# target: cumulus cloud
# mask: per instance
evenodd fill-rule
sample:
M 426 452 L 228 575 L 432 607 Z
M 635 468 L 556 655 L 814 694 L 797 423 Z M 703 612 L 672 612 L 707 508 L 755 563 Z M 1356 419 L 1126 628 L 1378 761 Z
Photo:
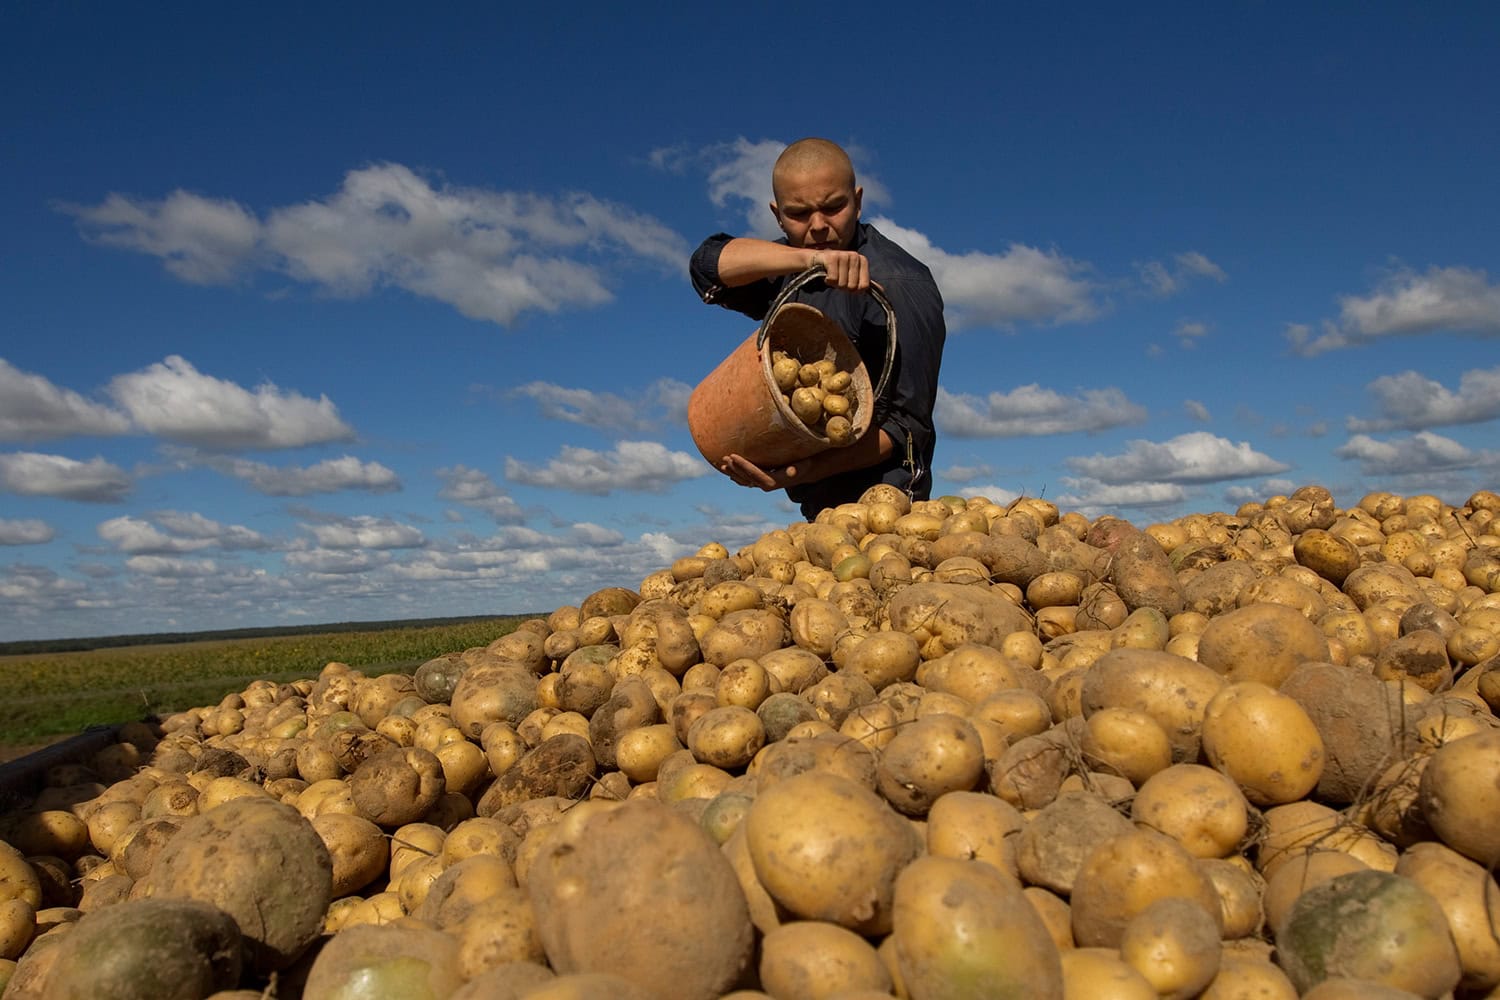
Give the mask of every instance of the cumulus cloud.
M 958 494 L 967 498 L 982 497 L 996 504 L 1005 505 L 1024 495 L 1024 492 L 1020 492 L 995 485 L 986 486 L 966 486 L 958 490 Z
M 240 278 L 255 255 L 262 228 L 253 214 L 232 200 L 207 198 L 178 189 L 159 201 L 132 199 L 114 192 L 98 205 L 61 204 L 59 208 L 76 219 L 86 238 L 96 243 L 148 254 L 162 259 L 167 270 L 180 279 L 195 284 L 228 284 Z
M 938 475 L 951 482 L 965 483 L 994 476 L 994 469 L 987 464 L 965 465 L 955 463 L 944 469 L 936 470 Z
M 1500 451 L 1470 449 L 1449 438 L 1427 431 L 1423 431 L 1405 438 L 1383 441 L 1357 433 L 1333 453 L 1340 458 L 1359 462 L 1361 472 L 1367 476 L 1399 475 L 1500 467 Z
M 993 392 L 984 397 L 951 393 L 939 386 L 934 407 L 934 423 L 941 432 L 957 437 L 1025 437 L 1100 430 L 1143 422 L 1148 414 L 1144 408 L 1132 402 L 1117 388 L 1081 390 L 1070 396 L 1032 383 L 1007 392 Z
M 380 494 L 402 490 L 399 475 L 379 462 L 364 462 L 352 456 L 346 455 L 335 459 L 329 459 L 304 467 L 291 466 L 277 467 L 264 463 L 227 457 L 207 457 L 203 462 L 218 471 L 244 481 L 259 492 L 269 496 L 304 496 L 354 490 Z
M 0 567 L 0 600 L 22 620 L 34 620 L 52 612 L 75 609 L 86 600 L 87 585 L 79 581 L 66 579 L 47 567 L 23 564 L 14 564 Z
M 1457 266 L 1433 267 L 1422 273 L 1403 268 L 1386 275 L 1368 296 L 1341 296 L 1338 320 L 1324 320 L 1316 330 L 1309 324 L 1291 324 L 1285 334 L 1295 353 L 1311 356 L 1346 347 L 1369 343 L 1383 338 L 1449 331 L 1491 337 L 1500 335 L 1500 285 L 1491 284 L 1485 271 Z
M 389 565 L 392 557 L 387 553 L 379 551 L 316 548 L 311 550 L 291 552 L 286 555 L 285 563 L 290 568 L 318 576 L 352 576 L 365 573 Z
M 1356 432 L 1379 431 L 1396 429 L 1411 430 L 1482 422 L 1500 417 L 1500 368 L 1468 370 L 1461 375 L 1457 392 L 1452 391 L 1437 381 L 1411 370 L 1375 379 L 1366 387 L 1375 398 L 1380 415 L 1370 420 L 1352 418 L 1347 422 L 1348 430 Z
M 47 523 L 39 519 L 10 519 L 0 518 L 0 545 L 18 545 L 43 544 L 52 540 L 55 536 L 55 530 Z
M 353 431 L 338 415 L 336 406 L 324 395 L 315 401 L 294 391 L 284 391 L 268 382 L 250 391 L 232 382 L 204 374 L 182 357 L 173 355 L 140 371 L 114 377 L 108 391 L 139 428 L 168 440 L 213 449 L 274 449 L 353 439 Z
M 510 390 L 509 395 L 533 399 L 543 417 L 590 427 L 607 433 L 629 434 L 655 430 L 668 420 L 679 422 L 685 420 L 686 404 L 693 387 L 673 379 L 663 377 L 639 393 L 629 396 L 582 388 L 569 388 L 547 382 L 534 381 Z
M 165 511 L 147 517 L 123 516 L 101 522 L 96 529 L 98 536 L 124 554 L 174 555 L 214 548 L 225 550 L 270 548 L 270 543 L 258 533 L 242 525 L 225 525 L 196 513 Z
M 461 465 L 438 469 L 437 474 L 444 484 L 437 494 L 440 498 L 482 511 L 498 523 L 515 523 L 525 519 L 525 515 L 519 504 L 492 480 L 487 473 Z
M 1124 508 L 1143 509 L 1169 506 L 1181 503 L 1186 499 L 1186 491 L 1176 483 L 1156 482 L 1109 483 L 1090 477 L 1064 478 L 1063 485 L 1069 490 L 1057 498 L 1056 502 L 1064 509 L 1073 509 L 1089 515 L 1104 511 L 1112 511 Z
M 934 245 L 924 234 L 879 217 L 873 220 L 880 230 L 929 267 L 943 295 L 948 323 L 954 328 L 977 325 L 1011 327 L 1020 322 L 1056 324 L 1085 321 L 1097 317 L 1103 309 L 1095 300 L 1096 285 L 1086 277 L 1091 266 L 1058 253 L 1013 242 L 1000 254 L 977 251 L 953 254 Z
M 409 525 L 400 524 L 389 518 L 378 518 L 367 514 L 339 519 L 332 523 L 304 525 L 313 535 L 318 545 L 326 549 L 380 549 L 417 548 L 426 544 L 427 540 L 421 531 Z
M 1207 406 L 1200 401 L 1190 399 L 1184 401 L 1183 407 L 1186 413 L 1193 419 L 1199 422 L 1207 423 L 1211 421 L 1211 416 Z
M 26 496 L 38 496 L 97 503 L 113 503 L 123 499 L 130 493 L 132 482 L 124 471 L 100 457 L 84 462 L 58 455 L 28 452 L 0 454 L 0 491 Z
M 1235 443 L 1207 432 L 1190 432 L 1160 443 L 1143 440 L 1129 441 L 1125 454 L 1068 458 L 1065 464 L 1085 477 L 1110 485 L 1146 483 L 1157 484 L 1204 483 L 1278 473 L 1290 469 L 1289 465 L 1252 449 L 1248 442 Z
M 564 447 L 558 456 L 539 468 L 508 456 L 505 463 L 506 479 L 514 482 L 600 496 L 617 492 L 664 492 L 677 482 L 707 475 L 711 470 L 700 457 L 670 450 L 660 443 L 645 441 L 621 441 L 609 453 L 578 447 Z
M 1261 502 L 1273 496 L 1289 495 L 1298 488 L 1293 480 L 1273 478 L 1264 481 L 1259 487 L 1244 485 L 1231 486 L 1224 491 L 1225 502 L 1232 507 L 1251 502 Z
M 132 572 L 147 576 L 177 579 L 193 579 L 213 576 L 219 572 L 217 563 L 211 559 L 188 559 L 159 555 L 135 555 L 125 561 L 126 568 Z
M 1182 291 L 1192 280 L 1201 278 L 1221 283 L 1227 280 L 1227 274 L 1216 264 L 1200 252 L 1190 251 L 1175 255 L 1170 263 L 1153 260 L 1136 266 L 1142 282 L 1150 292 L 1158 296 L 1167 297 Z
M 1210 329 L 1208 324 L 1198 321 L 1183 321 L 1178 324 L 1174 331 L 1180 347 L 1186 350 L 1195 349 L 1199 340 L 1207 335 Z
M 176 191 L 158 202 L 112 194 L 96 206 L 64 205 L 90 240 L 160 257 L 174 276 L 197 283 L 228 283 L 262 267 L 339 296 L 362 296 L 386 286 L 446 303 L 471 318 L 509 324 L 523 311 L 597 305 L 612 299 L 600 261 L 643 261 L 677 270 L 687 251 L 684 239 L 657 220 L 582 192 L 553 196 L 436 184 L 401 164 L 381 164 L 348 172 L 339 190 L 327 198 L 271 209 L 263 221 L 237 203 Z
M 131 425 L 127 416 L 105 405 L 91 401 L 76 392 L 59 387 L 43 376 L 22 371 L 0 357 L 0 440 L 27 442 L 73 435 L 114 435 L 126 432 Z

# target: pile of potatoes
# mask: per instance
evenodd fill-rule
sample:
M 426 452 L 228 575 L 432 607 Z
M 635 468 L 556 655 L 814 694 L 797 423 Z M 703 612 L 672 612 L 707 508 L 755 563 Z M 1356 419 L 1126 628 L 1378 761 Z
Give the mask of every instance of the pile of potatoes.
M 1322 487 L 1139 529 L 1115 517 L 1088 519 L 1040 499 L 912 501 L 878 486 L 863 498 L 729 552 L 714 543 L 627 588 L 604 588 L 485 646 L 437 657 L 410 675 L 367 676 L 338 662 L 294 684 L 258 682 L 212 706 L 121 729 L 119 742 L 82 763 L 57 767 L 39 797 L 5 819 L 0 854 L 0 977 L 5 997 L 227 998 L 702 998 L 1064 998 L 1068 1000 L 1500 997 L 1500 557 L 1500 496 L 1482 491 L 1457 508 L 1430 496 L 1370 495 L 1342 510 Z
M 788 408 L 807 429 L 836 446 L 844 446 L 853 443 L 857 401 L 853 394 L 853 372 L 839 369 L 836 361 L 827 359 L 805 362 L 784 350 L 775 349 L 771 356 L 772 376 Z

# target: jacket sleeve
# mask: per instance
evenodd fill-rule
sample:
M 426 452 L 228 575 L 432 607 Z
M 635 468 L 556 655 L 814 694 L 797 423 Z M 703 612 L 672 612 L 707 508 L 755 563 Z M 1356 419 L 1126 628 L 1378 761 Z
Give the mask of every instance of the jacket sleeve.
M 717 305 L 744 314 L 757 321 L 764 318 L 775 296 L 777 285 L 767 278 L 743 286 L 725 287 L 720 280 L 718 264 L 723 247 L 734 237 L 726 233 L 718 233 L 707 238 L 692 254 L 689 264 L 690 278 L 695 289 L 704 303 Z

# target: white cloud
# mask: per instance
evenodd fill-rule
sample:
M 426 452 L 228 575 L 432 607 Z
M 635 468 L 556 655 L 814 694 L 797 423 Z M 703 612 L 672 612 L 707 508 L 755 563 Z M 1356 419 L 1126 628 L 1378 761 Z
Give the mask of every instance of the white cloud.
M 1489 369 L 1476 369 L 1465 372 L 1460 376 L 1458 392 L 1451 391 L 1437 381 L 1410 370 L 1376 379 L 1366 387 L 1375 398 L 1381 415 L 1373 420 L 1350 419 L 1347 423 L 1349 431 L 1377 431 L 1394 429 L 1419 430 L 1432 427 L 1476 423 L 1500 417 L 1500 367 Z
M 109 503 L 121 501 L 131 490 L 131 480 L 124 471 L 100 457 L 83 462 L 57 455 L 28 452 L 0 454 L 0 491 L 26 496 L 40 496 L 88 502 Z
M 509 395 L 533 399 L 544 417 L 585 426 L 609 433 L 628 434 L 652 430 L 662 425 L 664 419 L 685 420 L 686 405 L 693 388 L 675 379 L 663 378 L 653 383 L 643 392 L 631 397 L 582 388 L 569 388 L 546 382 L 531 382 L 510 390 Z
M 1066 459 L 1066 465 L 1087 478 L 1111 485 L 1139 483 L 1165 484 L 1213 482 L 1286 471 L 1290 466 L 1252 449 L 1248 442 L 1235 443 L 1207 432 L 1190 432 L 1160 443 L 1143 440 L 1129 441 L 1124 455 L 1097 455 Z
M 502 489 L 484 472 L 461 465 L 448 468 L 438 469 L 437 474 L 444 484 L 437 495 L 441 499 L 449 500 L 484 512 L 498 523 L 512 523 L 524 520 L 525 516 L 519 504 Z
M 1267 479 L 1258 487 L 1243 485 L 1231 486 L 1224 491 L 1225 502 L 1233 508 L 1248 502 L 1261 502 L 1272 496 L 1283 496 L 1291 494 L 1299 485 L 1290 479 Z
M 259 492 L 269 496 L 304 496 L 352 490 L 380 493 L 399 491 L 402 487 L 400 479 L 394 471 L 378 462 L 363 462 L 352 456 L 346 455 L 338 458 L 325 460 L 306 467 L 275 467 L 264 463 L 224 457 L 209 457 L 203 461 L 212 468 L 245 481 Z
M 697 456 L 671 451 L 659 442 L 621 441 L 608 453 L 577 447 L 566 447 L 543 467 L 536 467 L 507 456 L 505 470 L 507 480 L 526 484 L 602 496 L 616 492 L 664 492 L 677 482 L 708 475 L 712 470 Z
M 994 472 L 993 468 L 985 463 L 971 466 L 953 464 L 944 469 L 936 470 L 938 475 L 951 482 L 964 483 L 993 476 Z
M 55 537 L 55 531 L 49 524 L 39 519 L 10 519 L 0 518 L 0 545 L 19 545 L 42 544 L 49 542 Z
M 166 268 L 179 279 L 196 284 L 227 284 L 240 277 L 254 256 L 263 229 L 254 215 L 232 200 L 207 198 L 177 189 L 161 201 L 132 199 L 114 192 L 97 206 L 65 204 L 58 207 L 78 220 L 86 238 L 98 243 L 161 257 Z
M 76 435 L 116 435 L 129 430 L 130 422 L 125 415 L 104 405 L 90 401 L 76 392 L 58 387 L 43 376 L 24 372 L 0 357 L 0 441 L 32 441 Z
M 1069 397 L 1034 383 L 1006 392 L 993 392 L 982 398 L 972 395 L 950 393 L 939 386 L 934 409 L 935 426 L 942 432 L 957 437 L 1022 437 L 1102 430 L 1141 422 L 1148 416 L 1144 408 L 1132 402 L 1117 388 L 1081 390 Z
M 184 358 L 173 355 L 140 371 L 114 377 L 108 391 L 139 427 L 166 439 L 209 448 L 229 449 L 250 448 L 264 449 L 301 447 L 309 444 L 349 440 L 354 436 L 352 429 L 339 418 L 336 407 L 325 395 L 314 401 L 294 391 L 285 392 L 269 382 L 261 384 L 253 393 L 234 383 L 203 374 Z
M 1309 356 L 1390 337 L 1448 331 L 1493 336 L 1500 335 L 1500 286 L 1490 284 L 1485 271 L 1456 266 L 1444 268 L 1432 266 L 1424 275 L 1408 269 L 1397 270 L 1383 278 L 1375 291 L 1366 296 L 1341 296 L 1339 319 L 1322 321 L 1319 334 L 1308 324 L 1291 324 L 1285 333 L 1294 351 Z
M 359 515 L 324 524 L 304 525 L 314 536 L 319 546 L 325 549 L 381 549 L 416 548 L 425 545 L 427 540 L 421 531 L 408 525 L 400 524 L 388 518 L 379 518 L 367 515 Z
M 62 206 L 95 241 L 160 257 L 175 276 L 195 283 L 228 283 L 256 268 L 266 268 L 339 296 L 362 296 L 386 285 L 449 304 L 471 318 L 509 324 L 524 310 L 596 305 L 612 299 L 599 259 L 642 260 L 678 271 L 688 249 L 681 237 L 656 219 L 580 192 L 557 196 L 435 185 L 400 164 L 382 164 L 348 172 L 340 189 L 328 198 L 271 209 L 263 222 L 237 203 L 175 191 L 160 202 L 112 194 L 98 206 Z
M 194 513 L 167 511 L 154 514 L 148 520 L 127 515 L 100 522 L 96 529 L 100 537 L 121 552 L 129 554 L 170 555 L 216 548 L 223 550 L 270 548 L 270 543 L 258 533 L 242 525 L 225 525 Z
M 1207 406 L 1200 401 L 1190 399 L 1184 401 L 1183 407 L 1186 413 L 1193 419 L 1197 421 L 1206 423 L 1211 421 L 1211 416 Z
M 46 620 L 51 628 L 50 620 L 42 617 L 51 613 L 76 609 L 86 602 L 87 584 L 62 577 L 49 568 L 33 565 L 13 564 L 0 567 L 0 601 L 4 602 L 8 611 L 12 611 L 22 620 Z
M 1362 474 L 1370 476 L 1397 475 L 1463 470 L 1479 467 L 1490 468 L 1500 466 L 1500 451 L 1470 449 L 1452 439 L 1424 430 L 1409 437 L 1382 442 L 1364 434 L 1356 434 L 1333 453 L 1338 457 L 1359 462 Z
M 1055 501 L 1061 508 L 1075 510 L 1090 516 L 1104 512 L 1113 512 L 1123 508 L 1138 509 L 1163 507 L 1181 503 L 1186 499 L 1186 491 L 1176 483 L 1156 482 L 1106 483 L 1090 477 L 1064 478 L 1063 484 L 1070 492 L 1062 493 Z
M 1174 335 L 1178 338 L 1179 346 L 1188 350 L 1196 348 L 1199 340 L 1208 334 L 1210 327 L 1205 323 L 1198 321 L 1183 321 L 1174 329 Z
M 1193 278 L 1203 278 L 1221 283 L 1228 279 L 1224 270 L 1200 252 L 1190 251 L 1175 255 L 1170 265 L 1154 260 L 1136 266 L 1141 280 L 1153 294 L 1164 297 L 1179 293 Z
M 219 571 L 218 566 L 213 559 L 185 559 L 159 555 L 135 555 L 124 561 L 128 570 L 145 576 L 169 578 L 185 578 L 192 579 L 215 576 Z
M 389 565 L 391 560 L 389 553 L 377 551 L 338 549 L 334 550 L 320 548 L 311 550 L 287 553 L 285 560 L 288 567 L 315 575 L 356 576 Z
M 1089 320 L 1100 314 L 1101 306 L 1094 301 L 1095 285 L 1083 276 L 1091 269 L 1087 264 L 1058 254 L 1013 242 L 1002 255 L 976 251 L 955 255 L 935 246 L 925 235 L 881 217 L 872 221 L 886 235 L 928 266 L 943 295 L 949 324 L 954 328 L 976 325 L 1011 326 L 1019 322 L 1059 324 Z
M 993 484 L 987 486 L 967 486 L 960 489 L 957 494 L 967 498 L 982 497 L 996 504 L 1005 505 L 1025 494 Z

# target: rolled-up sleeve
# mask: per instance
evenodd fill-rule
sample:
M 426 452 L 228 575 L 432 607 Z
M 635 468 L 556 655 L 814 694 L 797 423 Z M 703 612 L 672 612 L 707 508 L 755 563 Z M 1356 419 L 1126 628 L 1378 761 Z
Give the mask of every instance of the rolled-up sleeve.
M 717 233 L 703 241 L 690 257 L 689 266 L 690 278 L 695 290 L 703 302 L 721 306 L 759 320 L 764 318 L 775 295 L 776 284 L 766 279 L 735 287 L 727 287 L 722 283 L 719 272 L 719 260 L 724 246 L 734 238 L 726 233 Z

